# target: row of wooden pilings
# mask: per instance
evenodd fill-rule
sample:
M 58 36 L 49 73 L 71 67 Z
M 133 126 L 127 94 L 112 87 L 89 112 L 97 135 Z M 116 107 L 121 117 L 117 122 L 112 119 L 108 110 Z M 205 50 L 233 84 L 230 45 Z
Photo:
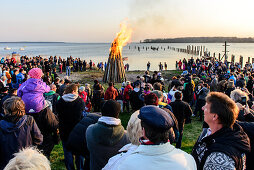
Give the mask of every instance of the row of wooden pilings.
M 220 62 L 223 58 L 225 59 L 227 60 L 227 62 L 235 63 L 235 55 L 231 55 L 231 59 L 229 62 L 228 57 L 229 56 L 225 56 L 225 58 L 224 57 L 224 54 L 218 53 L 218 55 L 216 58 L 216 53 L 211 54 L 205 46 L 194 46 L 188 45 L 186 49 L 180 48 L 170 47 L 170 49 L 179 52 L 181 52 L 198 56 L 204 56 L 213 59 L 219 59 Z M 241 65 L 241 69 L 243 66 L 243 57 L 241 54 L 239 58 L 239 64 Z M 248 63 L 254 63 L 254 59 L 253 57 L 251 62 L 251 57 L 248 57 Z

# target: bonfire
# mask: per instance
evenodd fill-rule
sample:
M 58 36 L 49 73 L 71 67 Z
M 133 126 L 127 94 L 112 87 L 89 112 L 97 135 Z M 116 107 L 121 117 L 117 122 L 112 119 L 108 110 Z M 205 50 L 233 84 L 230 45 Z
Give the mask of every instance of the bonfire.
M 104 82 L 121 82 L 126 81 L 126 78 L 124 66 L 122 56 L 122 49 L 130 40 L 132 32 L 132 29 L 128 27 L 127 28 L 127 24 L 121 24 L 120 27 L 121 27 L 121 31 L 119 32 L 114 40 L 111 45 L 109 56 L 106 69 L 104 74 L 103 81 Z

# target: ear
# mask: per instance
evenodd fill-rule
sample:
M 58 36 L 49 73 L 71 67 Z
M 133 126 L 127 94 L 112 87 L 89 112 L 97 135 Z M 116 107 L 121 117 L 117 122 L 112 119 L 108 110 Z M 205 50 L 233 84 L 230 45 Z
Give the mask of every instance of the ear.
M 214 122 L 215 121 L 218 120 L 218 114 L 214 114 L 213 117 Z

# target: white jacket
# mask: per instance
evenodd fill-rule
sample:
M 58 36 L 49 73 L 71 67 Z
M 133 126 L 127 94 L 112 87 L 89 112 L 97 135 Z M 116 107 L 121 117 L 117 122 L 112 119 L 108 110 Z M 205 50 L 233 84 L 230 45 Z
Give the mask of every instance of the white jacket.
M 172 145 L 168 142 L 167 143 L 159 145 L 141 145 L 131 154 L 126 158 L 122 161 L 118 163 L 121 164 L 116 168 L 119 170 L 171 170 L 169 169 L 176 170 L 195 170 L 197 169 L 195 161 L 193 157 L 185 152 L 179 149 L 177 149 Z

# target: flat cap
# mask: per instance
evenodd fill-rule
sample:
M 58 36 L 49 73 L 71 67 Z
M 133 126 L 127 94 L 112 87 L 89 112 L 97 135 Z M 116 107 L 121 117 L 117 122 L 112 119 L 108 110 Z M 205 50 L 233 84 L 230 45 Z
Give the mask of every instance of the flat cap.
M 150 126 L 155 128 L 163 130 L 167 130 L 174 126 L 174 122 L 170 115 L 167 112 L 160 108 L 156 106 L 148 105 L 149 106 L 145 106 L 140 109 L 140 113 L 138 117 L 140 119 L 145 123 Z

